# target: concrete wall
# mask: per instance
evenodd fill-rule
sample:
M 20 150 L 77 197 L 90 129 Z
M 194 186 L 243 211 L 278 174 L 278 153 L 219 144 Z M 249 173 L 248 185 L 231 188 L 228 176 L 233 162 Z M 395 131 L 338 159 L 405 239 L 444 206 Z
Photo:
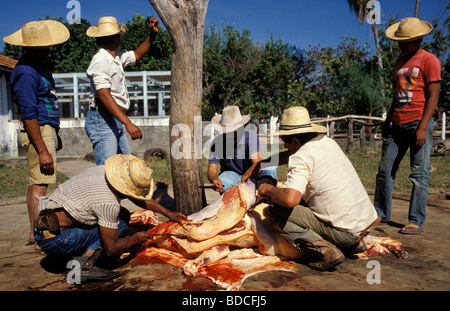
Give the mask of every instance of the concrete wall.
M 129 135 L 127 134 L 131 152 L 141 157 L 147 149 L 158 147 L 170 152 L 169 139 L 169 117 L 156 117 L 154 118 L 131 118 L 134 124 L 140 127 L 144 137 L 140 140 L 133 141 Z M 93 151 L 91 143 L 85 131 L 84 124 L 84 119 L 73 120 L 69 119 L 65 120 L 61 120 L 61 128 L 59 134 L 63 143 L 63 148 L 56 154 L 59 156 L 82 156 Z M 20 131 L 21 121 L 9 121 L 10 142 L 12 152 L 2 156 L 25 156 L 25 150 L 20 147 L 20 135 L 16 135 Z
M 131 140 L 131 137 L 127 134 L 129 146 L 132 153 L 140 157 L 150 148 L 161 148 L 170 153 L 171 151 L 170 142 L 169 117 L 161 117 L 139 118 L 131 117 L 133 123 L 140 127 L 144 137 L 140 140 Z M 59 134 L 63 143 L 63 148 L 57 152 L 57 156 L 78 156 L 80 157 L 92 152 L 92 145 L 86 134 L 84 127 L 84 119 L 63 119 L 61 122 L 61 128 Z M 11 156 L 9 157 L 25 156 L 25 151 L 20 145 L 20 135 L 17 134 L 20 132 L 21 121 L 9 121 L 9 139 L 12 152 L 6 154 L 0 155 L 2 157 Z M 209 146 L 208 142 L 212 139 L 213 132 L 211 130 L 210 122 L 202 122 L 197 125 L 196 131 L 198 131 L 197 136 L 202 148 Z M 266 136 L 260 136 L 261 148 L 264 155 L 266 155 L 267 145 L 269 141 Z M 208 153 L 203 152 L 204 157 L 208 155 Z M 256 130 L 256 125 L 255 128 L 250 130 Z

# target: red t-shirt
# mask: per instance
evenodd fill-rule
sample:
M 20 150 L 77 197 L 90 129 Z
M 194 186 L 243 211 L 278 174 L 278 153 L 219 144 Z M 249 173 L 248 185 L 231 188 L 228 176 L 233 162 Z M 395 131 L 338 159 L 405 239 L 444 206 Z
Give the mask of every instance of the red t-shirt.
M 441 81 L 441 65 L 439 59 L 429 52 L 423 50 L 405 62 L 401 56 L 397 61 L 394 68 L 394 77 L 396 84 L 396 90 L 392 122 L 395 124 L 404 124 L 422 119 L 424 109 L 428 94 L 426 94 L 426 86 L 431 82 Z

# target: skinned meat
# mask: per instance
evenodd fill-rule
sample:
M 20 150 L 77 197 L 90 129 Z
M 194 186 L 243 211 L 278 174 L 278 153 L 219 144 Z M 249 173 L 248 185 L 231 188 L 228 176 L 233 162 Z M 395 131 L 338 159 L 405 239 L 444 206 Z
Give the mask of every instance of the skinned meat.
M 408 258 L 408 253 L 404 250 L 402 245 L 399 241 L 391 239 L 390 237 L 381 237 L 367 235 L 364 239 L 367 249 L 364 253 L 355 254 L 355 257 L 362 259 L 368 259 L 371 257 L 389 254 L 391 251 L 397 258 L 404 259 Z
M 220 245 L 238 247 L 254 247 L 258 246 L 258 241 L 251 228 L 251 219 L 246 215 L 237 225 L 230 229 L 226 230 L 211 238 L 203 241 L 190 240 L 189 238 L 172 236 L 155 236 L 145 244 L 153 244 L 164 249 L 177 252 L 188 258 L 193 258 L 212 247 Z M 147 232 L 150 234 L 156 234 L 155 230 L 151 229 Z M 181 229 L 177 226 L 172 226 L 177 229 Z M 167 230 L 166 233 L 171 231 Z M 179 230 L 174 232 L 180 232 Z
M 282 236 L 273 228 L 272 228 L 268 222 L 262 214 L 263 210 L 256 209 L 249 212 L 248 214 L 251 220 L 251 228 L 253 232 L 256 236 L 258 240 L 258 248 L 260 253 L 266 255 L 277 256 L 281 256 L 287 259 L 297 259 L 301 257 L 301 253 L 293 244 L 293 243 Z
M 226 290 L 231 291 L 238 290 L 246 278 L 254 274 L 270 271 L 285 271 L 293 273 L 297 273 L 298 271 L 294 263 L 282 261 L 277 256 L 266 256 L 256 253 L 251 249 L 242 249 L 231 251 L 223 247 L 217 247 L 206 252 L 201 256 L 194 260 L 187 259 L 179 253 L 155 247 L 148 247 L 136 257 L 150 257 L 157 258 L 164 262 L 181 268 L 189 275 L 205 277 L 210 279 L 218 286 Z
M 205 240 L 213 237 L 223 231 L 231 228 L 241 221 L 241 220 L 248 210 L 255 202 L 255 187 L 253 183 L 249 181 L 248 183 L 242 183 L 231 188 L 226 191 L 219 200 L 202 210 L 187 217 L 187 220 L 182 220 L 181 224 L 187 236 L 191 239 L 199 241 Z
M 165 262 L 182 268 L 186 275 L 207 277 L 219 286 L 228 290 L 237 290 L 248 276 L 261 272 L 278 270 L 296 273 L 297 271 L 294 262 L 285 262 L 275 255 L 281 255 L 284 259 L 298 258 L 298 251 L 285 239 L 259 218 L 258 214 L 247 212 L 255 202 L 255 189 L 253 183 L 249 182 L 245 184 L 240 184 L 228 190 L 215 202 L 197 213 L 190 215 L 181 224 L 168 221 L 157 224 L 146 232 L 152 236 L 137 252 L 136 257 L 155 257 Z M 258 249 L 262 254 L 255 253 L 254 249 Z

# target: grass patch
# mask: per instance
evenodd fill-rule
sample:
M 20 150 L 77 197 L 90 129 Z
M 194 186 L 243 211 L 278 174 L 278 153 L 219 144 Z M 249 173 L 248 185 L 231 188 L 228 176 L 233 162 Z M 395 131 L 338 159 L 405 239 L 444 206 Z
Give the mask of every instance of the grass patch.
M 375 189 L 375 180 L 381 155 L 381 148 L 356 148 L 351 152 L 346 154 L 354 166 L 364 186 L 369 189 Z M 28 187 L 28 164 L 20 164 L 14 167 L 0 165 L 0 198 L 8 198 L 26 195 Z M 432 153 L 431 160 L 432 171 L 430 172 L 429 185 L 429 194 L 439 194 L 441 190 L 446 190 L 450 189 L 450 177 L 448 168 L 450 167 L 450 156 L 434 156 Z M 171 166 L 170 158 L 163 159 L 155 158 L 149 161 L 149 163 L 153 170 L 154 178 L 155 182 L 160 182 L 168 184 L 172 183 Z M 397 192 L 410 193 L 412 185 L 409 179 L 410 170 L 409 163 L 409 150 L 401 163 L 396 179 L 394 189 Z M 48 193 L 52 192 L 62 183 L 69 178 L 57 171 L 57 183 L 53 185 L 49 185 Z M 285 181 L 287 173 L 287 165 L 278 168 L 278 180 Z M 207 179 L 207 160 L 203 158 L 202 162 L 204 182 L 209 183 Z
M 376 178 L 379 162 L 381 159 L 381 147 L 379 148 L 356 148 L 352 151 L 346 154 L 355 168 L 364 186 L 370 189 L 375 189 Z M 450 165 L 450 156 L 437 156 L 432 154 L 430 160 L 431 168 L 429 176 L 429 185 L 428 194 L 438 194 L 442 190 L 450 189 L 450 177 L 448 168 Z M 409 176 L 411 172 L 410 167 L 410 152 L 408 150 L 401 163 L 395 179 L 394 190 L 395 192 L 410 193 L 412 186 Z
M 7 166 L 2 164 L 0 167 L 0 198 L 9 198 L 21 196 L 26 196 L 28 189 L 28 164 L 19 164 L 13 167 Z M 64 182 L 69 179 L 63 174 L 57 171 L 57 183 L 55 184 L 49 185 L 48 190 L 49 193 L 53 192 L 58 186 L 60 184 Z

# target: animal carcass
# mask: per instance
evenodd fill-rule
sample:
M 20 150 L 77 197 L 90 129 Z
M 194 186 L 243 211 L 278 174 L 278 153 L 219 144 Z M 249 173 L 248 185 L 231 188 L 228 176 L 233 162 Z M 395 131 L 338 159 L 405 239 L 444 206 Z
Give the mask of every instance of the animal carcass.
M 389 254 L 391 252 L 400 259 L 404 259 L 408 258 L 408 254 L 403 248 L 402 244 L 398 241 L 394 240 L 389 237 L 380 237 L 367 235 L 364 239 L 364 241 L 367 247 L 366 251 L 355 255 L 355 257 L 362 259 L 367 259 L 370 257 Z
M 249 182 L 244 184 L 240 184 L 229 189 L 215 202 L 197 213 L 190 215 L 179 223 L 167 221 L 157 224 L 147 232 L 151 237 L 139 251 L 136 257 L 156 257 L 165 262 L 182 268 L 187 275 L 202 276 L 212 279 L 218 286 L 231 290 L 237 290 L 247 276 L 260 272 L 277 270 L 288 271 L 296 273 L 295 263 L 282 261 L 277 255 L 286 259 L 298 257 L 299 253 L 295 247 L 281 236 L 277 237 L 277 233 L 255 213 L 248 213 L 249 208 L 255 203 L 255 189 L 253 183 Z M 258 247 L 260 254 L 256 253 L 251 249 Z M 283 246 L 273 245 L 282 242 Z

